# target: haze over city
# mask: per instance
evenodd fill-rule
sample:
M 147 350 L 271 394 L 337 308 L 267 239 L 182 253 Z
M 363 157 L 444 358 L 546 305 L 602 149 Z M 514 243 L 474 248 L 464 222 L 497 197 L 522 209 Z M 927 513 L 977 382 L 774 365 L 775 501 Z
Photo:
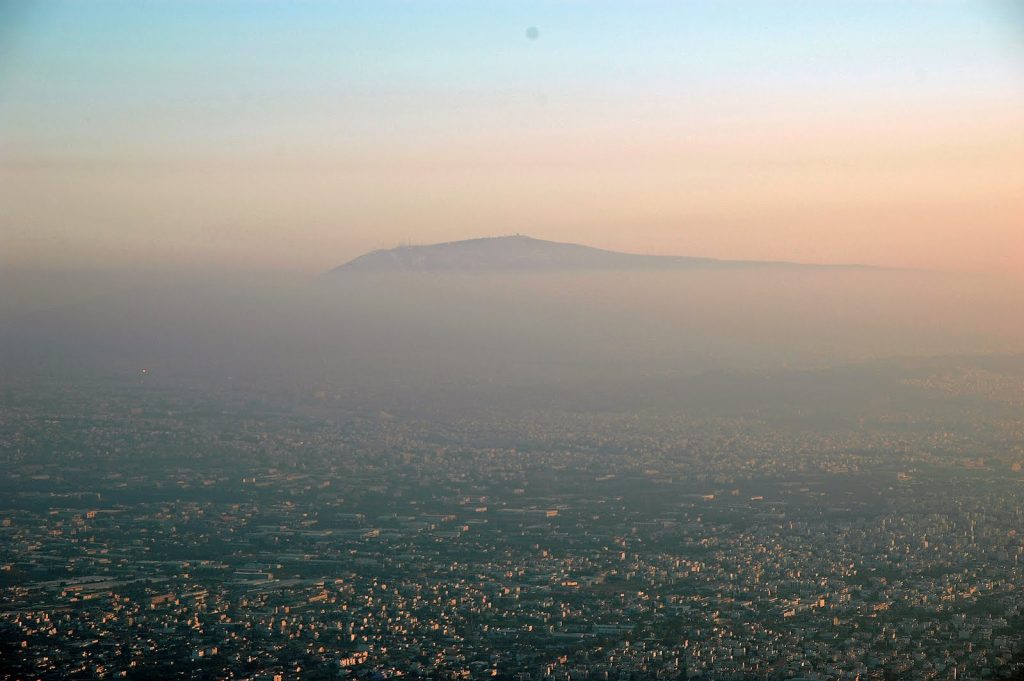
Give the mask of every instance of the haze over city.
M 514 681 L 933 681 L 1024 679 L 1024 17 L 1017 2 L 799 0 L 659 2 L 0 1 L 0 680 L 143 679 Z

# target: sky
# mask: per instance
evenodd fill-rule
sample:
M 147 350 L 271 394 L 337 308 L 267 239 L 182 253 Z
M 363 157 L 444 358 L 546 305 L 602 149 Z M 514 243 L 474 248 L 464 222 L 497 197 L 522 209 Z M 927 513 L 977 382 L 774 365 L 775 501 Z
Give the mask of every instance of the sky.
M 1008 274 L 1024 272 L 1024 12 L 1013 2 L 882 1 L 562 2 L 105 2 L 0 0 L 0 267 L 30 270 L 238 270 L 323 271 L 374 248 L 515 233 L 643 253 L 878 265 Z

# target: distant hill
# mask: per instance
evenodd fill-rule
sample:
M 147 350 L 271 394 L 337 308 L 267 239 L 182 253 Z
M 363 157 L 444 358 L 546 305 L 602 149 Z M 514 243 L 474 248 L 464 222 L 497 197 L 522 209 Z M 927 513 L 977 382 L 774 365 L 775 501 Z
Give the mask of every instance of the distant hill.
M 573 243 L 562 243 L 515 235 L 457 241 L 428 245 L 404 246 L 373 251 L 358 257 L 332 270 L 334 274 L 358 272 L 376 273 L 385 272 L 463 272 L 617 270 L 646 270 L 687 268 L 772 267 L 828 267 L 784 262 L 727 260 L 695 257 L 643 255 L 610 251 Z

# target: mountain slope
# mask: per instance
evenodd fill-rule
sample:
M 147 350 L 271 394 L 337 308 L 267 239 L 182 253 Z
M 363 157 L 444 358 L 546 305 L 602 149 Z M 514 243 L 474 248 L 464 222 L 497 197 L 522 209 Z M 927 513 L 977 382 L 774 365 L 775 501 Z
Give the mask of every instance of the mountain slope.
M 519 235 L 482 238 L 428 245 L 408 246 L 373 251 L 352 260 L 330 271 L 337 274 L 356 272 L 424 272 L 551 271 L 644 269 L 669 269 L 699 267 L 817 267 L 821 266 L 779 262 L 720 260 L 709 258 L 645 255 L 616 252 L 577 244 L 548 241 Z

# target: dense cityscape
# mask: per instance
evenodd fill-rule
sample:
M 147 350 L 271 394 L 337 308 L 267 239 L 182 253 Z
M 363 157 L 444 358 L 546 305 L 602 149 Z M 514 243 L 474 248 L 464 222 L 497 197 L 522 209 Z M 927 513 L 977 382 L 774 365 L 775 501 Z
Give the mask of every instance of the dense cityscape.
M 816 428 L 745 416 L 709 418 L 655 413 L 542 413 L 426 421 L 398 414 L 332 411 L 336 396 L 324 391 L 293 394 L 284 400 L 241 388 L 213 393 L 163 386 L 142 379 L 88 386 L 52 382 L 27 393 L 16 382 L 5 386 L 0 435 L 3 469 L 0 510 L 0 633 L 4 678 L 467 679 L 997 679 L 1020 673 L 1024 595 L 1023 421 L 986 418 L 966 408 L 959 422 L 882 410 Z M 960 399 L 978 380 L 961 374 L 903 382 L 929 399 Z
M 0 0 L 0 681 L 1024 681 L 1024 1 L 705 0 L 665 1 Z

